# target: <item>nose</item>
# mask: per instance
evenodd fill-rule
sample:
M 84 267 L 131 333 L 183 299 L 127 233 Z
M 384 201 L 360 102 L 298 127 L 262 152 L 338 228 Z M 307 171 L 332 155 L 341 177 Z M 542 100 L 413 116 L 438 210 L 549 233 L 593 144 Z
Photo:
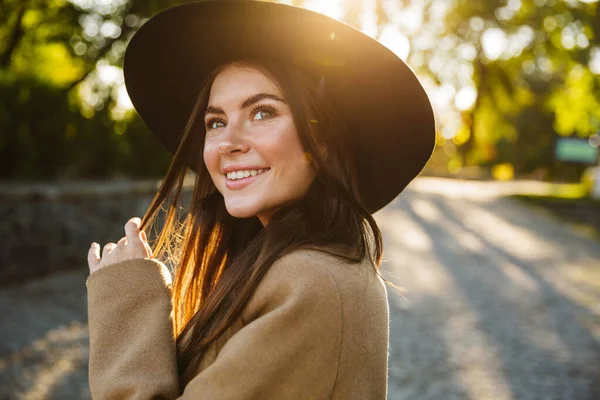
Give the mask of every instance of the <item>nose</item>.
M 239 124 L 229 123 L 225 128 L 221 135 L 220 140 L 218 145 L 219 151 L 222 155 L 225 155 L 238 152 L 243 153 L 247 152 L 250 147 L 244 136 L 244 131 L 243 127 Z

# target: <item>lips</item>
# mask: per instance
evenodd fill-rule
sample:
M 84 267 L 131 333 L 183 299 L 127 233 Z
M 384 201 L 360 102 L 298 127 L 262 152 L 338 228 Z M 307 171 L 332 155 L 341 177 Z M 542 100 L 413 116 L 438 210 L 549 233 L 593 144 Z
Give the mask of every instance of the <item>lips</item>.
M 227 179 L 231 181 L 235 180 L 239 180 L 251 176 L 256 176 L 261 174 L 267 171 L 268 167 L 263 169 L 239 170 L 226 173 Z
M 226 185 L 227 189 L 232 190 L 240 190 L 248 186 L 257 180 L 262 178 L 266 174 L 271 170 L 267 169 L 261 173 L 254 176 L 251 175 L 240 179 L 230 180 L 226 178 Z

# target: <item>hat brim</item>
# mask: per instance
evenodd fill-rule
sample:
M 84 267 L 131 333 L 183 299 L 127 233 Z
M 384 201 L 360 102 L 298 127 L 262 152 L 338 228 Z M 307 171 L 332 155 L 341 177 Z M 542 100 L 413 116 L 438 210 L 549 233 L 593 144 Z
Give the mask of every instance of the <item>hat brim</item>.
M 213 0 L 188 3 L 164 10 L 150 19 L 135 33 L 126 50 L 123 68 L 126 88 L 134 107 L 144 122 L 170 152 L 174 153 L 201 86 L 208 74 L 218 65 L 226 61 L 247 57 L 264 57 L 292 64 L 317 81 L 326 72 L 326 94 L 339 109 L 348 128 L 355 155 L 359 189 L 365 206 L 372 214 L 394 199 L 422 169 L 431 156 L 435 143 L 435 127 L 433 111 L 426 93 L 411 69 L 389 49 L 365 34 L 339 21 L 306 9 L 276 3 L 242 0 Z

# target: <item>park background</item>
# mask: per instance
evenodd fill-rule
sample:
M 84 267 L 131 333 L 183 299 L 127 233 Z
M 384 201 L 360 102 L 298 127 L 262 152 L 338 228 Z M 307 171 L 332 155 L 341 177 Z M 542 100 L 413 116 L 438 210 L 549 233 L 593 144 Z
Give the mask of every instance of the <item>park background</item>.
M 316 10 L 344 22 L 383 42 L 413 69 L 429 94 L 436 116 L 437 144 L 431 159 L 416 182 L 379 216 L 390 259 L 413 260 L 419 268 L 408 262 L 390 262 L 386 271 L 413 296 L 389 300 L 399 314 L 392 327 L 390 398 L 591 399 L 598 394 L 600 347 L 600 90 L 600 2 L 594 0 L 295 0 L 280 2 Z M 125 89 L 121 67 L 126 44 L 138 28 L 157 12 L 186 1 L 149 0 L 0 0 L 0 238 L 0 375 L 0 398 L 83 398 L 87 396 L 85 293 L 85 255 L 90 242 L 114 242 L 122 236 L 122 224 L 133 215 L 142 216 L 172 158 L 134 112 Z M 498 319 L 518 323 L 505 315 L 515 310 L 534 319 L 539 308 L 551 323 L 509 334 L 494 325 Z M 430 337 L 448 313 L 464 316 L 469 311 L 488 323 L 456 322 L 462 329 L 446 331 L 454 339 Z M 460 301 L 446 280 L 453 270 L 465 293 Z M 505 285 L 485 294 L 470 291 L 502 281 Z M 471 331 L 473 343 L 489 338 L 485 344 L 461 343 L 460 335 Z M 494 306 L 508 298 L 522 300 L 501 310 Z M 444 246 L 445 237 L 454 237 L 461 247 Z M 415 342 L 392 340 L 407 333 L 415 336 Z M 503 269 L 504 282 L 486 269 Z M 476 253 L 497 261 L 493 268 Z M 518 344 L 503 348 L 507 336 Z M 441 304 L 462 304 L 449 311 Z M 477 361 L 465 366 L 475 350 Z M 512 352 L 531 355 L 522 361 Z M 443 342 L 446 350 L 430 350 Z M 477 271 L 455 270 L 467 265 Z

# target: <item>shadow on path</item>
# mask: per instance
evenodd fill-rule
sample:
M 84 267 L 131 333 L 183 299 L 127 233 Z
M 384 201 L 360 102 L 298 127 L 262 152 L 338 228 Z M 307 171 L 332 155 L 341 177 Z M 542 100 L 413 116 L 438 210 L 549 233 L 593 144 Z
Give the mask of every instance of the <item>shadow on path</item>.
M 473 317 L 465 319 L 463 335 L 473 340 L 475 346 L 487 354 L 475 359 L 465 353 L 464 360 L 455 359 L 446 363 L 457 369 L 479 368 L 497 376 L 490 377 L 490 383 L 507 385 L 509 392 L 489 398 L 526 399 L 597 399 L 598 393 L 592 393 L 592 387 L 600 375 L 600 342 L 591 330 L 598 328 L 599 318 L 587 305 L 581 305 L 565 294 L 564 288 L 558 289 L 562 275 L 574 261 L 587 262 L 600 259 L 598 245 L 582 242 L 561 227 L 542 226 L 541 218 L 523 212 L 504 200 L 494 200 L 484 203 L 466 200 L 449 200 L 439 195 L 406 191 L 391 208 L 403 211 L 430 238 L 428 252 L 445 269 L 459 293 L 436 299 L 434 306 L 425 307 L 422 312 L 439 313 L 438 326 L 443 331 L 463 302 L 466 307 L 462 314 Z M 482 384 L 463 378 L 462 385 L 473 395 L 478 389 L 469 386 Z M 596 299 L 600 298 L 599 286 L 588 285 L 585 289 Z M 439 304 L 444 304 L 447 315 L 437 309 Z M 534 247 L 545 245 L 553 247 L 547 251 Z M 421 306 L 417 304 L 414 309 L 419 314 Z M 431 297 L 425 297 L 425 302 L 432 303 Z M 600 268 L 597 261 L 591 268 Z M 395 335 L 403 335 L 399 328 Z M 467 352 L 469 345 L 462 350 Z

